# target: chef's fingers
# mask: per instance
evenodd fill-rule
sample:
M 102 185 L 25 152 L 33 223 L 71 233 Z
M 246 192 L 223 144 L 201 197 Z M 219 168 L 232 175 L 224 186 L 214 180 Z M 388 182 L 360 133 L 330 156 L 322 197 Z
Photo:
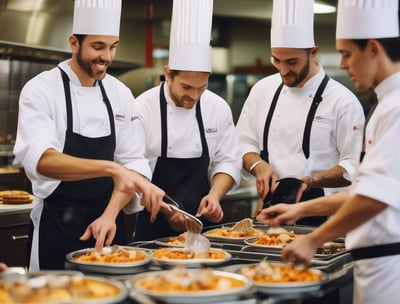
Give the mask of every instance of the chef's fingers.
M 88 226 L 83 234 L 81 235 L 80 240 L 84 241 L 89 239 L 92 235 L 92 227 L 90 226 Z
M 253 217 L 257 217 L 261 211 L 263 207 L 264 203 L 264 200 L 261 198 L 259 198 L 256 208 L 254 211 L 253 215 L 255 216 Z

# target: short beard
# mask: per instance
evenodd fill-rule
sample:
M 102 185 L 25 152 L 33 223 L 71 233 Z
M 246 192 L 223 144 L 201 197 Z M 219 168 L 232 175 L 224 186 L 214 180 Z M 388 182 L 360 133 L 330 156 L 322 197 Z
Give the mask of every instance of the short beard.
M 288 84 L 285 86 L 292 87 L 297 87 L 299 83 L 301 83 L 307 76 L 310 70 L 310 63 L 308 55 L 307 57 L 307 61 L 303 68 L 301 69 L 299 73 L 296 77 L 293 83 L 289 84 Z
M 81 48 L 79 48 L 79 50 L 77 54 L 77 60 L 78 64 L 88 75 L 90 77 L 94 79 L 96 79 L 96 78 L 90 66 L 90 64 L 84 61 L 83 62 Z

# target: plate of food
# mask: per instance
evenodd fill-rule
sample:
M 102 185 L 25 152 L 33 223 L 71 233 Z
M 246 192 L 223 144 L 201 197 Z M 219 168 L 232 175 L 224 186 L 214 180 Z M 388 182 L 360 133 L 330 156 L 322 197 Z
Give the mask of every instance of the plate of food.
M 150 254 L 143 250 L 135 247 L 113 245 L 113 246 L 104 247 L 102 253 L 98 253 L 94 248 L 89 248 L 75 251 L 67 254 L 66 258 L 68 262 L 76 266 L 79 270 L 91 272 L 113 274 L 128 274 L 140 272 L 146 270 L 149 266 L 151 259 Z
M 244 239 L 245 244 L 261 248 L 270 249 L 276 249 L 280 250 L 286 245 L 294 240 L 298 235 L 293 232 L 294 231 L 289 231 L 281 227 L 275 228 L 270 228 L 262 235 Z
M 233 301 L 237 299 L 252 287 L 252 281 L 248 278 L 242 275 L 230 272 L 216 271 L 208 267 L 204 267 L 197 269 L 188 269 L 182 266 L 178 266 L 170 270 L 150 272 L 136 275 L 128 283 L 134 291 L 143 294 L 163 303 L 211 303 L 219 301 Z
M 318 269 L 279 263 L 273 263 L 264 260 L 259 263 L 242 267 L 236 272 L 251 279 L 254 285 L 259 292 L 271 294 L 300 292 L 316 290 L 320 289 L 322 283 L 327 279 L 327 275 Z
M 72 303 L 88 303 L 105 304 L 118 303 L 124 300 L 128 297 L 128 292 L 124 285 L 120 282 L 113 280 L 96 277 L 86 276 L 81 273 L 77 273 L 57 271 L 58 272 L 34 272 L 23 275 L 6 277 L 0 280 L 0 303 L 36 303 L 49 304 Z
M 29 192 L 21 190 L 3 190 L 1 191 L 0 192 L 0 203 L 3 204 L 9 204 L 13 205 L 20 204 L 31 204 L 34 198 Z
M 159 238 L 154 241 L 155 244 L 166 247 L 184 247 L 186 242 L 186 232 L 176 236 L 171 236 L 167 237 Z
M 263 235 L 265 231 L 261 229 L 255 228 L 251 219 L 250 218 L 246 218 L 236 223 L 233 227 L 225 227 L 217 228 L 204 232 L 203 235 L 213 241 L 239 243 L 243 243 L 245 239 L 250 237 Z
M 232 257 L 230 253 L 224 250 L 220 249 L 210 248 L 207 252 L 196 253 L 189 249 L 185 248 L 161 248 L 153 251 L 152 256 L 153 261 L 161 265 L 171 266 L 182 265 L 189 267 L 198 267 L 202 265 L 216 265 L 230 260 Z

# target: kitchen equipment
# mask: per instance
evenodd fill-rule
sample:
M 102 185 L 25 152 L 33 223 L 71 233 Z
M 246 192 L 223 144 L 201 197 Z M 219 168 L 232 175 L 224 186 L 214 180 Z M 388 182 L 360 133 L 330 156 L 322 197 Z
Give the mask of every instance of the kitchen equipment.
M 202 231 L 203 227 L 203 223 L 196 217 L 183 210 L 179 208 L 180 204 L 173 200 L 169 195 L 165 194 L 164 201 L 168 203 L 171 211 L 173 211 L 181 213 L 185 218 L 185 226 L 187 231 L 192 232 L 196 234 L 198 234 Z

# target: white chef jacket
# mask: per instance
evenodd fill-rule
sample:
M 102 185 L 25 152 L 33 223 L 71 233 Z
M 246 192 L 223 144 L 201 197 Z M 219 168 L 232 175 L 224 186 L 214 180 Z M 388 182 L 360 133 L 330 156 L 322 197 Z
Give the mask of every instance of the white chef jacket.
M 304 84 L 303 88 L 294 88 L 283 86 L 271 122 L 268 138 L 269 163 L 280 178 L 291 176 L 296 177 L 302 177 L 331 168 L 337 165 L 341 166 L 347 171 L 345 177 L 350 180 L 360 156 L 364 118 L 364 112 L 359 101 L 351 91 L 333 79 L 330 79 L 322 95 L 323 100 L 318 107 L 312 124 L 310 138 L 310 155 L 308 159 L 305 158 L 302 148 L 303 135 L 308 113 L 315 94 L 325 74 L 321 66 L 319 72 Z M 282 81 L 281 76 L 277 73 L 259 80 L 252 88 L 245 102 L 236 127 L 241 155 L 251 152 L 259 153 L 263 148 L 263 141 L 265 122 L 275 93 Z M 325 194 L 339 191 L 340 188 L 325 189 Z
M 351 193 L 361 195 L 375 199 L 388 205 L 386 209 L 362 225 L 347 234 L 346 239 L 346 247 L 349 249 L 374 245 L 400 242 L 400 145 L 399 137 L 400 131 L 400 73 L 396 73 L 383 81 L 375 89 L 379 101 L 367 125 L 365 144 L 365 156 L 357 171 Z M 355 303 L 369 304 L 378 303 L 396 303 L 399 295 L 398 286 L 396 282 L 400 282 L 400 255 L 390 256 L 356 261 L 354 270 L 355 278 Z
M 66 106 L 64 88 L 61 73 L 57 67 L 39 74 L 26 83 L 20 94 L 17 137 L 14 149 L 15 159 L 14 164 L 22 165 L 32 184 L 33 193 L 35 197 L 31 218 L 35 228 L 32 247 L 31 270 L 38 270 L 37 249 L 37 231 L 43 206 L 43 200 L 53 192 L 61 181 L 41 175 L 37 170 L 38 161 L 44 152 L 50 148 L 62 153 L 64 145 L 67 125 L 66 116 Z M 114 160 L 128 168 L 139 172 L 150 179 L 152 175 L 148 162 L 144 157 L 144 134 L 140 120 L 133 120 L 133 110 L 134 98 L 130 90 L 122 83 L 111 75 L 107 75 L 102 81 L 113 111 L 115 124 L 116 146 Z M 107 110 L 102 97 L 100 87 L 83 87 L 75 74 L 70 67 L 70 59 L 58 64 L 67 74 L 70 79 L 73 119 L 73 131 L 87 137 L 100 137 L 109 135 L 111 131 Z M 141 207 L 137 199 L 130 208 L 130 212 L 139 211 Z
M 207 144 L 210 158 L 209 173 L 210 181 L 216 173 L 225 173 L 231 176 L 234 180 L 233 189 L 240 184 L 240 171 L 242 164 L 241 158 L 237 146 L 237 140 L 231 110 L 226 101 L 211 91 L 207 90 L 202 95 L 200 100 L 201 104 L 201 110 Z M 167 104 L 168 145 L 167 150 L 167 156 L 175 158 L 185 158 L 200 157 L 202 153 L 202 148 L 199 127 L 196 118 L 196 108 L 186 109 L 182 107 L 177 107 L 170 97 L 168 86 L 164 84 L 164 92 Z M 161 125 L 160 102 L 160 85 L 146 91 L 136 98 L 135 103 L 135 112 L 142 122 L 145 130 L 146 150 L 145 154 L 150 162 L 150 167 L 154 170 L 158 158 L 161 154 Z

